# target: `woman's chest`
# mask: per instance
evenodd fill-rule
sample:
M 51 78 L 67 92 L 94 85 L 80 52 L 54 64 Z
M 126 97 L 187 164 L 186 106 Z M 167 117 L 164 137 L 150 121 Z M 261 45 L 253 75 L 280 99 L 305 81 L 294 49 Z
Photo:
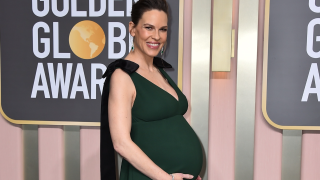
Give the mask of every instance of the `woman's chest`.
M 134 83 L 136 91 L 136 95 L 132 109 L 132 115 L 136 117 L 145 121 L 149 121 L 158 120 L 166 118 L 177 115 L 182 115 L 186 112 L 188 107 L 188 103 L 186 98 L 182 92 L 174 84 L 172 87 L 179 98 L 177 99 L 168 92 L 162 89 L 146 79 L 144 79 L 137 74 L 132 75 L 132 79 Z

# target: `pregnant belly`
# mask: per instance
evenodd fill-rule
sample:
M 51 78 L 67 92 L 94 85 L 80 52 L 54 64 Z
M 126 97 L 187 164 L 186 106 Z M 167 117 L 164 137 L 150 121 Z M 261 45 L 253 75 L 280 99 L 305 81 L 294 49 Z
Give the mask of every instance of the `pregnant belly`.
M 164 170 L 169 173 L 181 173 L 192 174 L 196 178 L 199 174 L 201 170 L 203 158 L 201 145 L 199 140 L 197 136 L 191 127 L 182 115 L 169 118 L 157 121 L 143 122 L 137 122 L 132 124 L 131 135 L 132 140 L 145 152 L 148 157 L 160 167 Z

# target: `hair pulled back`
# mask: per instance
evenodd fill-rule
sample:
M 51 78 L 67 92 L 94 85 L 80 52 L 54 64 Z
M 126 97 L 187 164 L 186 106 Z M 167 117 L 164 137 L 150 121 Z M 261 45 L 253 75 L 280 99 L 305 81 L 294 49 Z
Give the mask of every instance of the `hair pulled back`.
M 148 11 L 153 10 L 157 10 L 165 12 L 167 15 L 168 17 L 168 5 L 166 1 L 167 0 L 140 0 L 133 4 L 131 14 L 131 21 L 136 25 L 137 25 L 143 14 Z

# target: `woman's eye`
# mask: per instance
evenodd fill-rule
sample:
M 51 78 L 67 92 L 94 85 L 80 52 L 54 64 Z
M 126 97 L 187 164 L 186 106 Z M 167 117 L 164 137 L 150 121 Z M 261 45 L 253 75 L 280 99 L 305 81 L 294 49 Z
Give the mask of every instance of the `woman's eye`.
M 166 29 L 159 29 L 162 31 L 166 32 L 168 30 Z
M 151 30 L 153 28 L 151 27 L 144 27 L 148 30 Z

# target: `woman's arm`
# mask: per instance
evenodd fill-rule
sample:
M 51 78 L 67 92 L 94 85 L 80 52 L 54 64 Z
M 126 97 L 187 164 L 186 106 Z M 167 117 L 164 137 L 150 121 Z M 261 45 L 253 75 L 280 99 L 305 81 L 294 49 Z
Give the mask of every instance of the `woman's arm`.
M 157 180 L 171 180 L 172 176 L 167 173 L 155 164 L 136 144 L 132 141 L 130 136 L 131 124 L 131 109 L 134 101 L 135 95 L 135 88 L 133 83 L 129 75 L 124 72 L 120 69 L 116 69 L 112 75 L 110 82 L 110 89 L 108 105 L 109 123 L 110 131 L 114 147 L 114 149 L 137 169 L 141 172 L 146 175 L 152 179 Z

